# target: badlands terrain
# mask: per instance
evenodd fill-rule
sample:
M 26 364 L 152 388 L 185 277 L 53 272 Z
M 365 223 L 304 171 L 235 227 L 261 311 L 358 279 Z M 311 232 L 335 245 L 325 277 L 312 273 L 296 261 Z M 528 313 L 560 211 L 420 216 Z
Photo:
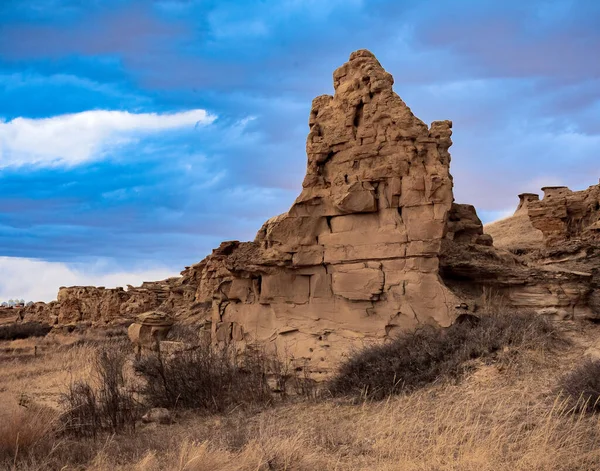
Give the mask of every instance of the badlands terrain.
M 368 50 L 358 50 L 333 75 L 335 96 L 323 95 L 313 99 L 307 141 L 307 170 L 300 194 L 288 212 L 268 219 L 251 242 L 226 241 L 200 262 L 185 268 L 180 277 L 117 289 L 83 286 L 61 288 L 54 302 L 0 311 L 1 387 L 0 462 L 6 469 L 351 470 L 600 470 L 599 425 L 596 413 L 600 348 L 600 184 L 579 192 L 563 187 L 545 187 L 542 194 L 521 194 L 514 216 L 484 227 L 472 205 L 455 203 L 450 169 L 451 121 L 421 122 L 393 90 L 393 79 Z M 175 323 L 166 340 L 137 359 L 125 332 L 137 316 L 153 310 L 169 316 Z

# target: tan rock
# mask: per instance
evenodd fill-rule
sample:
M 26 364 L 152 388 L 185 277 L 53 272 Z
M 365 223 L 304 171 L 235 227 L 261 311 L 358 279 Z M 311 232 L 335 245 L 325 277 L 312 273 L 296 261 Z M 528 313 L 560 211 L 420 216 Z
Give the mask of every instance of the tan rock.
M 128 288 L 111 290 L 89 287 L 62 288 L 56 303 L 26 308 L 27 315 L 48 318 L 56 314 L 60 323 L 83 321 L 109 321 L 155 309 L 209 323 L 211 339 L 216 345 L 234 342 L 240 346 L 257 342 L 274 352 L 286 352 L 299 362 L 306 363 L 316 377 L 324 377 L 350 349 L 381 341 L 422 324 L 446 326 L 466 310 L 480 311 L 486 291 L 496 290 L 509 306 L 564 318 L 600 316 L 600 185 L 578 193 L 563 187 L 546 188 L 543 200 L 531 194 L 521 195 L 519 207 L 509 222 L 484 229 L 474 207 L 454 203 L 450 171 L 451 121 L 435 121 L 429 127 L 417 118 L 393 90 L 393 79 L 369 51 L 360 50 L 333 73 L 334 96 L 322 95 L 312 101 L 306 145 L 307 169 L 300 193 L 288 212 L 268 219 L 251 242 L 225 241 L 202 261 L 184 270 L 180 277 Z M 138 327 L 134 337 L 146 335 Z
M 443 284 L 438 274 L 442 238 L 447 236 L 446 224 L 453 202 L 451 177 L 449 173 L 451 122 L 437 121 L 429 128 L 416 117 L 392 89 L 393 80 L 369 51 L 357 51 L 334 74 L 335 96 L 320 96 L 313 101 L 306 147 L 308 163 L 302 191 L 289 211 L 265 222 L 253 243 L 238 243 L 221 247 L 204 260 L 196 300 L 212 303 L 213 340 L 218 343 L 243 338 L 243 342 L 258 341 L 289 351 L 297 358 L 304 358 L 317 368 L 331 368 L 344 352 L 360 341 L 382 339 L 420 323 L 447 325 L 451 322 L 457 300 Z M 259 299 L 249 302 L 237 293 L 236 283 L 238 279 L 251 280 Z M 250 282 L 244 281 L 245 292 L 250 292 Z M 237 325 L 244 334 L 236 333 Z
M 135 322 L 128 327 L 128 336 L 130 340 L 136 348 L 139 355 L 143 349 L 158 350 L 161 341 L 164 341 L 173 324 L 173 320 L 163 313 L 153 311 L 143 314 L 137 317 Z
M 276 274 L 262 277 L 260 301 L 261 304 L 282 303 L 304 304 L 308 302 L 310 290 L 310 280 L 308 276 L 302 275 L 298 275 L 291 273 L 280 272 Z
M 384 275 L 380 268 L 372 268 L 366 267 L 363 263 L 357 266 L 352 264 L 352 269 L 345 265 L 340 265 L 336 267 L 336 271 L 332 274 L 332 284 L 333 294 L 355 301 L 360 300 L 377 300 L 383 289 L 384 279 Z

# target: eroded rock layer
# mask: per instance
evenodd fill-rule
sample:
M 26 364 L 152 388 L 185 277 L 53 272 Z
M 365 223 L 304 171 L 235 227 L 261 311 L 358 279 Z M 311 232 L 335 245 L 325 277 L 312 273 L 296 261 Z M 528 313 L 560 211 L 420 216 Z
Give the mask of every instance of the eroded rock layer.
M 600 263 L 600 184 L 583 191 L 574 192 L 565 187 L 547 187 L 542 189 L 545 193 L 542 199 L 536 194 L 520 194 L 519 206 L 513 216 L 486 226 L 485 232 L 494 237 L 494 249 L 460 245 L 445 246 L 442 256 L 442 270 L 444 279 L 450 286 L 467 287 L 472 290 L 482 286 L 494 289 L 504 295 L 508 304 L 515 308 L 533 310 L 539 313 L 565 319 L 584 318 L 600 318 L 599 267 Z
M 57 324 L 69 324 L 83 321 L 104 324 L 119 320 L 133 318 L 137 315 L 158 308 L 165 312 L 174 316 L 198 314 L 203 310 L 194 301 L 196 286 L 193 269 L 187 268 L 181 276 L 155 282 L 145 282 L 139 287 L 128 286 L 127 290 L 120 288 L 107 289 L 103 287 L 84 286 L 60 287 L 56 301 L 48 303 L 39 302 L 22 309 L 24 318 Z
M 600 185 L 579 193 L 563 188 L 547 188 L 544 199 L 532 194 L 521 195 L 516 215 L 484 230 L 473 206 L 454 203 L 450 168 L 451 123 L 444 120 L 424 125 L 392 90 L 393 80 L 369 51 L 359 50 L 333 74 L 335 94 L 317 97 L 312 104 L 306 148 L 308 163 L 301 193 L 288 212 L 266 221 L 253 242 L 223 242 L 210 256 L 183 271 L 182 276 L 123 290 L 88 287 L 61 288 L 56 302 L 25 307 L 26 316 L 62 324 L 81 321 L 108 322 L 156 309 L 180 318 L 189 317 L 208 329 L 215 344 L 259 342 L 310 366 L 312 374 L 327 373 L 349 349 L 393 337 L 396 333 L 423 324 L 447 326 L 465 309 L 478 313 L 488 292 L 498 293 L 510 306 L 564 318 L 600 316 L 599 234 L 600 230 Z
M 289 349 L 316 367 L 328 364 L 354 344 L 387 337 L 421 323 L 448 326 L 453 319 L 456 301 L 441 281 L 438 272 L 440 249 L 453 199 L 452 180 L 449 173 L 451 125 L 449 121 L 435 122 L 429 127 L 417 118 L 392 89 L 393 80 L 370 52 L 362 50 L 352 54 L 349 61 L 334 72 L 334 96 L 320 96 L 313 101 L 309 122 L 310 130 L 307 140 L 308 165 L 302 191 L 289 211 L 266 222 L 252 243 L 225 243 L 205 260 L 195 301 L 211 303 L 213 332 L 216 341 L 270 341 L 281 351 Z
M 531 202 L 528 209 L 528 213 L 532 224 L 535 228 L 543 232 L 546 246 L 550 247 L 569 242 L 580 240 L 588 241 L 594 245 L 600 242 L 600 185 L 594 185 L 585 190 L 573 192 L 568 187 L 543 187 L 544 195 L 543 199 Z

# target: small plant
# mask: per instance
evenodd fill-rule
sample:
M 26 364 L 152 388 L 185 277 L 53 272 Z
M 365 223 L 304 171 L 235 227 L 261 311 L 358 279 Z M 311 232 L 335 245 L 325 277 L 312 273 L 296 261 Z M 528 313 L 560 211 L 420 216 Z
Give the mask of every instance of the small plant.
M 596 412 L 600 411 L 600 360 L 587 359 L 573 370 L 561 378 L 559 382 L 559 392 L 566 396 L 573 412 Z
M 488 358 L 498 355 L 506 348 L 516 351 L 536 348 L 547 349 L 562 341 L 562 337 L 550 321 L 533 313 L 520 314 L 504 313 L 482 316 L 477 324 L 467 323 L 456 324 L 446 329 L 424 326 L 413 332 L 404 333 L 392 341 L 386 344 L 369 347 L 357 353 L 343 364 L 338 373 L 329 384 L 329 391 L 335 395 L 347 395 L 380 399 L 392 394 L 411 391 L 445 379 L 459 379 L 469 368 L 469 361 L 480 358 Z
M 26 323 L 16 323 L 0 326 L 0 340 L 10 341 L 19 339 L 23 339 L 31 337 L 43 337 L 47 335 L 52 328 L 50 325 L 37 322 L 28 322 Z
M 96 384 L 84 381 L 79 381 L 71 384 L 67 393 L 62 395 L 62 401 L 66 409 L 61 418 L 66 432 L 84 436 L 96 437 L 100 431 L 108 431 L 112 433 L 134 430 L 136 421 L 141 417 L 141 409 L 134 399 L 133 394 L 127 387 L 123 373 L 126 359 L 126 352 L 118 345 L 111 345 L 99 349 L 94 360 L 93 369 L 93 378 Z

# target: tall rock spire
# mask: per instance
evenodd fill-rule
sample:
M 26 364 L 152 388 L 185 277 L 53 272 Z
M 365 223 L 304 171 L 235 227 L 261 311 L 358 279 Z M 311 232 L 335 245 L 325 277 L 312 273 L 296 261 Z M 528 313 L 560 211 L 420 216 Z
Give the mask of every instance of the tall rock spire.
M 438 273 L 441 241 L 445 234 L 447 216 L 453 202 L 452 181 L 449 171 L 450 121 L 434 122 L 430 128 L 417 118 L 393 90 L 393 78 L 369 51 L 361 50 L 351 54 L 349 61 L 333 73 L 335 96 L 322 95 L 313 100 L 307 140 L 307 171 L 301 193 L 288 212 L 266 222 L 254 242 L 224 246 L 206 260 L 196 301 L 212 303 L 214 341 L 266 341 L 282 348 L 293 345 L 293 356 L 308 359 L 316 368 L 330 365 L 358 340 L 382 339 L 420 324 L 449 325 L 454 315 L 454 298 L 443 284 Z

